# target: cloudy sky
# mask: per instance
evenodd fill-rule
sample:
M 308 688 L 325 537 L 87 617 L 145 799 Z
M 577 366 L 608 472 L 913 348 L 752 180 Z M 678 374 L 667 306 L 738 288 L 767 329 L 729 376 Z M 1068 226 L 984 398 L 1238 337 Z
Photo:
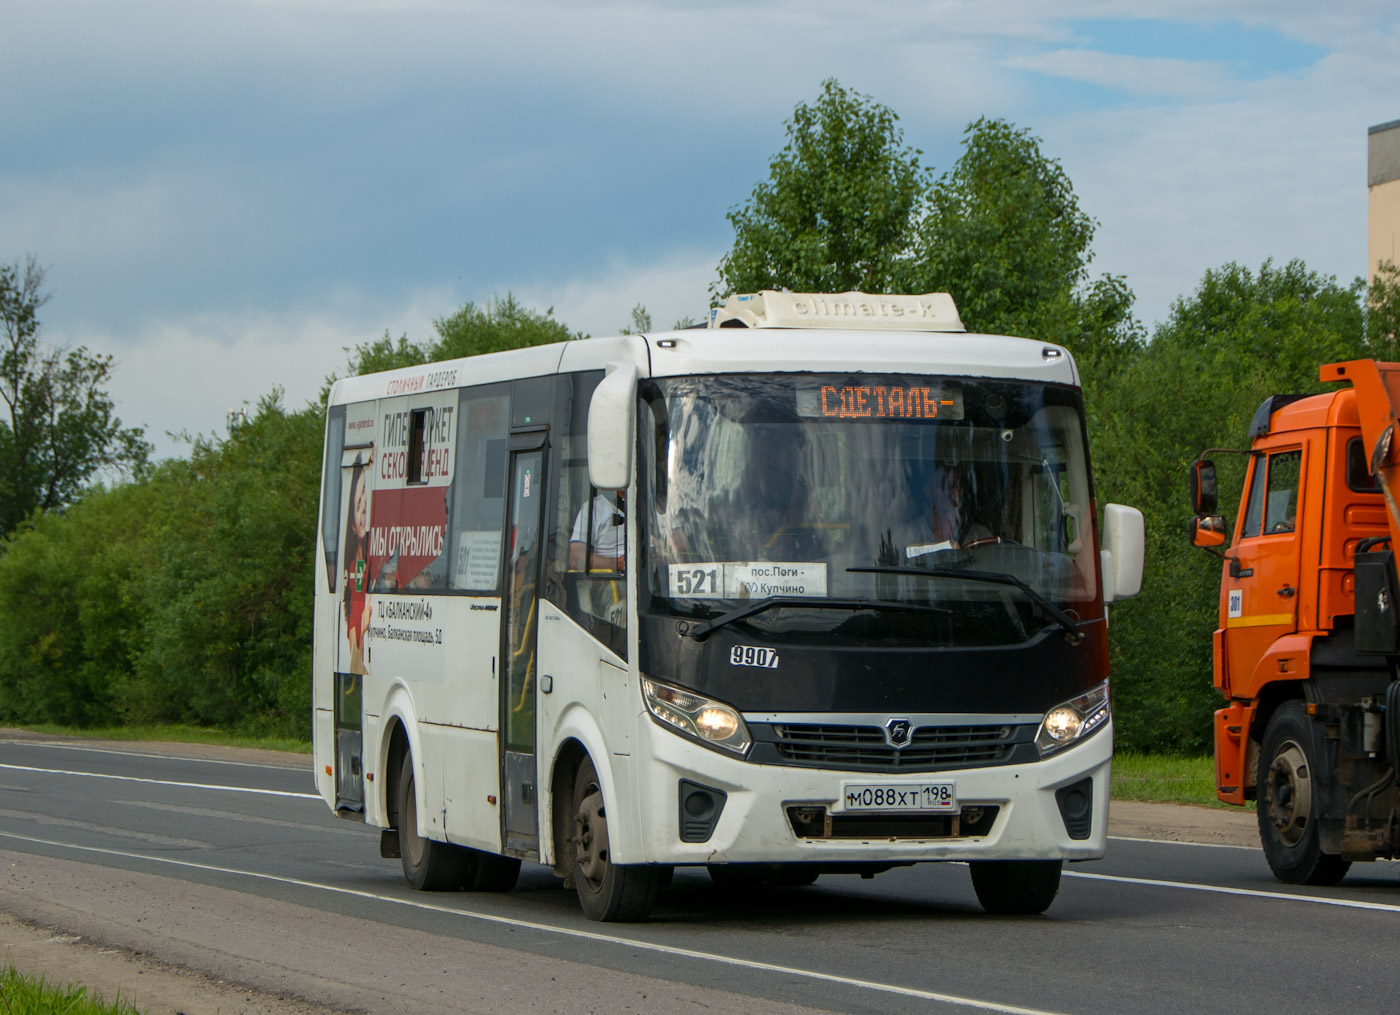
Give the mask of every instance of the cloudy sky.
M 704 314 L 708 286 L 733 236 L 725 215 L 765 176 L 795 103 L 815 100 L 828 76 L 893 108 L 910 143 L 940 172 L 956 159 L 963 127 L 984 114 L 1030 128 L 1068 171 L 1084 209 L 1098 221 L 1095 270 L 1125 275 L 1150 326 L 1213 265 L 1295 259 L 1345 282 L 1366 271 L 1366 128 L 1400 118 L 1400 6 L 1392 0 L 922 0 L 814 0 L 558 2 L 447 0 L 50 0 L 8 7 L 0 37 L 0 261 L 35 254 L 47 268 L 51 300 L 42 314 L 46 341 L 113 353 L 119 362 L 113 388 L 124 422 L 146 426 L 164 455 L 180 451 L 163 433 L 221 430 L 228 406 L 254 402 L 277 384 L 299 406 L 345 361 L 344 348 L 389 333 L 429 338 L 433 319 L 505 292 L 592 335 L 617 333 L 640 301 L 659 325 Z

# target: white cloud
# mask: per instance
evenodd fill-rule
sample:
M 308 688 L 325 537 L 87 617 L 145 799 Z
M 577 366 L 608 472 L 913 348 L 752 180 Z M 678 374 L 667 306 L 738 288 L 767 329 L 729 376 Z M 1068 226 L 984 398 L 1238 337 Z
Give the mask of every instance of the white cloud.
M 1147 58 L 1127 56 L 1084 49 L 1058 49 L 1053 51 L 1013 57 L 1005 61 L 1006 66 L 1095 85 L 1132 95 L 1153 96 L 1171 96 L 1184 99 L 1219 97 L 1227 92 L 1233 83 L 1231 75 L 1225 68 L 1215 63 L 1164 58 Z

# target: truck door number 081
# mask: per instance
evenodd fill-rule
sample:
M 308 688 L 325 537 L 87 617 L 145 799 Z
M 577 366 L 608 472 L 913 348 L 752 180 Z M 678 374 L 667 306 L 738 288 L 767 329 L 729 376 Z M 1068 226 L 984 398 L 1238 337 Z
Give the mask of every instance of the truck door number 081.
M 747 646 L 735 646 L 731 648 L 730 659 L 730 665 L 777 669 L 779 664 L 779 657 L 777 652 L 770 649 Z

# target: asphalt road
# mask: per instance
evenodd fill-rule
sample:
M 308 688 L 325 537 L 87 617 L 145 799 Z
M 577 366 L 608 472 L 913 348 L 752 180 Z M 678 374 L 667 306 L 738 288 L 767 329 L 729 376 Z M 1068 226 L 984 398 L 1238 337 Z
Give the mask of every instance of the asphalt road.
M 0 910 L 230 980 L 337 1009 L 373 1012 L 751 1012 L 780 1015 L 809 1011 L 860 1013 L 969 1011 L 1091 1013 L 1214 1011 L 1249 1013 L 1395 1010 L 1400 986 L 1393 941 L 1400 928 L 1400 872 L 1394 863 L 1361 865 L 1336 889 L 1296 888 L 1275 883 L 1257 849 L 1113 838 L 1105 861 L 1068 866 L 1059 897 L 1044 917 L 998 919 L 980 911 L 963 865 L 927 865 L 888 872 L 873 879 L 829 875 L 806 889 L 718 889 L 703 871 L 679 870 L 649 924 L 591 924 L 547 870 L 527 865 L 517 889 L 505 895 L 428 894 L 409 891 L 395 862 L 378 858 L 378 832 L 334 818 L 312 789 L 308 762 L 186 758 L 139 746 L 101 749 L 25 739 L 0 742 Z

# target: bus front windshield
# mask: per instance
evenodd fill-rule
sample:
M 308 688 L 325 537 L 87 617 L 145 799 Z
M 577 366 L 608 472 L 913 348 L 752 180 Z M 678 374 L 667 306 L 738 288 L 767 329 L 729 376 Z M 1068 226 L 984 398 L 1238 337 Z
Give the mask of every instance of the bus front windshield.
M 1048 626 L 1098 617 L 1091 491 L 1079 393 L 1072 388 L 1021 381 L 898 375 L 747 374 L 682 377 L 643 382 L 642 443 L 642 553 L 652 608 L 690 617 L 713 618 L 773 599 L 742 621 L 765 633 L 840 631 L 859 637 L 1007 644 L 1026 640 Z

